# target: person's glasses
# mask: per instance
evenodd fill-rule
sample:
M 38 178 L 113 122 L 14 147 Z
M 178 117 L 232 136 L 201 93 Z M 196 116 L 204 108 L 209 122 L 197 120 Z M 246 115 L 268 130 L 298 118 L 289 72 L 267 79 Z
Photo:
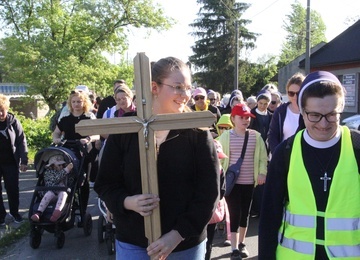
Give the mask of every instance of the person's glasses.
M 318 113 L 314 112 L 310 112 L 304 111 L 306 114 L 309 121 L 315 123 L 320 122 L 323 117 L 330 123 L 334 123 L 338 121 L 339 119 L 339 115 L 343 114 L 339 112 L 332 112 L 325 115 Z
M 288 95 L 291 97 L 294 97 L 296 94 L 298 97 L 299 93 L 300 92 L 288 91 Z
M 194 99 L 196 101 L 200 100 L 198 99 L 204 100 L 205 98 L 205 96 L 195 96 Z
M 215 101 L 217 99 L 213 98 L 209 98 L 210 101 Z
M 229 130 L 232 128 L 229 126 L 218 126 L 218 129 L 221 130 Z
M 122 101 L 127 101 L 128 97 L 123 97 L 121 98 L 116 98 L 115 100 L 119 102 Z
M 174 93 L 178 95 L 182 95 L 183 93 L 188 96 L 192 95 L 191 94 L 192 87 L 191 86 L 177 85 L 171 85 L 163 83 L 159 83 L 159 84 L 164 85 L 170 87 L 174 90 Z
M 277 104 L 277 101 L 271 101 L 272 106 L 273 105 Z

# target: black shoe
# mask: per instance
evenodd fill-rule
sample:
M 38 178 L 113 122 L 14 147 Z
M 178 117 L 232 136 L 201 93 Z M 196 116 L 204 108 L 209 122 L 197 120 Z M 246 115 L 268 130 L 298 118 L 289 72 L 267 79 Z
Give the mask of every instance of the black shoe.
M 237 249 L 235 249 L 231 254 L 231 255 L 230 259 L 233 260 L 242 260 L 241 254 L 239 250 Z
M 249 255 L 249 253 L 247 249 L 246 250 L 246 245 L 242 243 L 241 242 L 238 246 L 239 248 L 240 254 L 242 258 L 247 258 Z
M 24 221 L 20 214 L 16 213 L 18 214 L 11 215 L 13 214 L 9 214 L 13 219 L 15 223 L 23 223 Z

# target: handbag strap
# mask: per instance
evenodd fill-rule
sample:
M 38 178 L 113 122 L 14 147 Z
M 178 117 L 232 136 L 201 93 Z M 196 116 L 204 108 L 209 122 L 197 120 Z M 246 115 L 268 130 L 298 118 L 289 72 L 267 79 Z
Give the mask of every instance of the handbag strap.
M 249 134 L 249 132 L 250 131 L 246 130 L 245 135 L 245 137 L 242 150 L 240 158 L 244 159 L 247 146 Z
M 244 159 L 247 146 L 249 134 L 249 131 L 247 130 L 246 129 L 244 141 L 242 149 L 241 155 L 237 161 L 235 165 L 238 165 L 239 164 L 241 159 L 243 160 Z

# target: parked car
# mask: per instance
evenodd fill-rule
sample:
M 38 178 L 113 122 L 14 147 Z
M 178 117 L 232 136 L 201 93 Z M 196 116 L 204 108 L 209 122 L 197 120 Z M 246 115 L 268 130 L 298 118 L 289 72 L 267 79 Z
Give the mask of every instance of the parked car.
M 358 114 L 356 115 L 354 115 L 349 117 L 342 120 L 342 125 L 346 125 L 347 126 L 351 129 L 355 129 L 360 130 L 360 115 Z

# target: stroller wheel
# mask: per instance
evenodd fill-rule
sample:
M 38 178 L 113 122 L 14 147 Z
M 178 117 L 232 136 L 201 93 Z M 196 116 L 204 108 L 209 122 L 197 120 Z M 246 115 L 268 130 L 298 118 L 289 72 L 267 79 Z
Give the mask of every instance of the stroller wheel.
M 83 218 L 82 220 L 83 224 L 84 232 L 85 236 L 90 236 L 92 232 L 92 218 L 90 214 L 88 213 L 86 213 Z
M 56 247 L 59 249 L 63 248 L 65 241 L 65 236 L 64 232 L 60 232 L 55 238 Z
M 100 215 L 98 221 L 98 242 L 100 243 L 104 242 L 105 236 L 105 229 L 106 221 L 104 216 L 102 215 Z
M 35 230 L 32 230 L 30 234 L 30 245 L 33 249 L 37 249 L 40 245 L 41 244 L 41 240 L 42 234 L 39 232 Z
M 114 234 L 112 233 L 107 237 L 106 242 L 107 250 L 109 255 L 112 255 L 115 251 L 115 241 Z

